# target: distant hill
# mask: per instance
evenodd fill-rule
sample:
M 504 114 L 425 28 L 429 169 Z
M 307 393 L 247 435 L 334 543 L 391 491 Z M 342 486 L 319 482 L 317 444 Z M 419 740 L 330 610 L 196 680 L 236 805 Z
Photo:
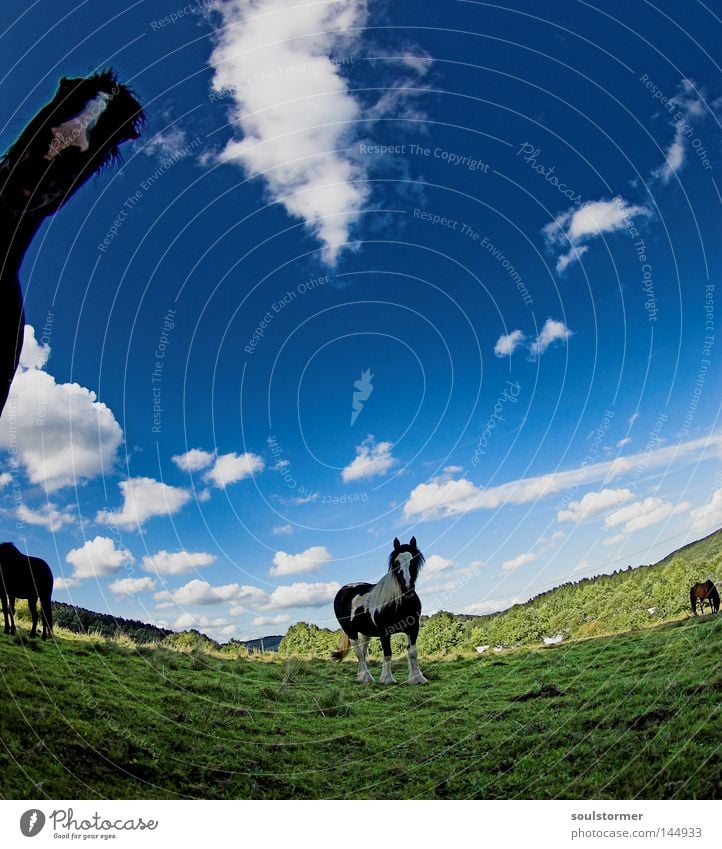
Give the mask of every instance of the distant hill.
M 60 602 L 53 602 L 54 623 L 74 633 L 89 635 L 96 635 L 108 638 L 117 638 L 120 634 L 140 645 L 162 641 L 172 636 L 174 642 L 191 645 L 200 642 L 206 643 L 215 648 L 222 646 L 194 629 L 179 633 L 137 620 L 92 611 L 78 606 Z M 271 635 L 245 641 L 231 640 L 227 647 L 242 646 L 250 652 L 267 651 L 276 651 L 283 638 L 282 635 Z M 178 639 L 183 635 L 189 635 L 187 640 Z

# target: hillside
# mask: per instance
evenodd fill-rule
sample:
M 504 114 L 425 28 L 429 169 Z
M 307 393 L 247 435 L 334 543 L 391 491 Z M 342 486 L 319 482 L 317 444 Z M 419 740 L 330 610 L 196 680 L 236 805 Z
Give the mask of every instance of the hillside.
M 614 573 L 570 581 L 501 612 L 482 616 L 458 616 L 443 612 L 423 619 L 418 641 L 419 652 L 423 655 L 449 655 L 475 651 L 476 647 L 540 646 L 545 638 L 556 637 L 567 641 L 649 627 L 685 616 L 689 611 L 689 589 L 692 584 L 711 577 L 722 590 L 722 530 L 672 552 L 657 563 L 619 570 Z M 284 655 L 326 657 L 337 639 L 337 634 L 305 623 L 299 623 L 290 628 L 278 650 Z M 403 650 L 404 638 L 398 635 L 396 645 Z M 377 653 L 379 648 L 373 640 L 370 650 Z
M 421 688 L 356 685 L 353 664 L 318 661 L 283 661 L 276 655 L 240 657 L 210 649 L 175 650 L 161 642 L 142 646 L 60 631 L 55 643 L 0 636 L 3 710 L 0 714 L 2 793 L 5 798 L 474 798 L 721 798 L 722 760 L 719 756 L 722 683 L 722 616 L 704 616 L 610 637 L 590 639 L 559 646 L 421 663 L 431 684 Z M 405 680 L 405 660 L 399 657 L 394 666 L 398 679 Z

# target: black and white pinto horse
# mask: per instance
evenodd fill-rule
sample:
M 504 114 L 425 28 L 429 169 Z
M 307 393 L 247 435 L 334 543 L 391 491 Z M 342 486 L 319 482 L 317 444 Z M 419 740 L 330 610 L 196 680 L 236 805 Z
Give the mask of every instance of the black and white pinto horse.
M 55 214 L 91 176 L 119 158 L 120 144 L 138 137 L 144 118 L 141 107 L 130 89 L 117 81 L 115 74 L 109 70 L 83 78 L 62 78 L 53 99 L 38 112 L 0 159 L 0 414 L 5 405 L 20 356 L 24 333 L 23 297 L 19 279 L 20 268 L 26 252 L 44 219 Z
M 376 584 L 356 583 L 343 586 L 335 596 L 334 611 L 343 632 L 339 649 L 331 655 L 340 662 L 353 646 L 358 660 L 358 681 L 362 683 L 374 683 L 366 662 L 366 655 L 370 638 L 379 637 L 383 652 L 382 672 L 379 680 L 383 685 L 396 683 L 391 670 L 391 636 L 396 633 L 406 633 L 408 641 L 409 684 L 426 684 L 427 680 L 420 671 L 416 645 L 422 606 L 414 586 L 425 557 L 417 547 L 416 538 L 412 537 L 408 545 L 402 545 L 397 538 L 393 542 L 394 547 L 389 557 L 387 574 Z

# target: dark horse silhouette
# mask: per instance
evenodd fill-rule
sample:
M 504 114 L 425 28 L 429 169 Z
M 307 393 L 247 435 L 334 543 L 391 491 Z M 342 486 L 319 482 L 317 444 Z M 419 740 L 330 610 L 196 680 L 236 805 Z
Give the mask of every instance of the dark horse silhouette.
M 697 615 L 696 605 L 699 599 L 702 612 L 704 612 L 704 605 L 706 601 L 710 605 L 712 612 L 718 613 L 720 606 L 720 596 L 713 582 L 709 578 L 706 582 L 696 583 L 690 588 L 690 601 L 693 614 Z
M 0 598 L 4 620 L 5 633 L 14 635 L 16 631 L 14 618 L 16 598 L 27 598 L 32 618 L 31 637 L 36 637 L 38 620 L 37 601 L 40 600 L 42 619 L 42 640 L 47 639 L 48 634 L 52 635 L 53 626 L 51 600 L 53 585 L 53 576 L 49 566 L 44 560 L 21 553 L 11 542 L 0 543 Z
M 129 88 L 117 82 L 114 72 L 109 70 L 84 78 L 61 78 L 55 97 L 39 111 L 0 160 L 0 415 L 4 408 L 21 353 L 24 329 L 23 297 L 19 279 L 19 271 L 26 251 L 45 218 L 53 214 L 95 173 L 118 158 L 120 144 L 138 137 L 144 118 L 142 109 Z
M 358 681 L 362 683 L 374 683 L 366 663 L 366 651 L 371 637 L 380 637 L 383 654 L 382 672 L 379 681 L 383 684 L 396 683 L 391 671 L 391 636 L 395 633 L 406 633 L 408 640 L 409 685 L 428 683 L 418 667 L 416 642 L 422 605 L 415 591 L 415 584 L 419 570 L 424 562 L 424 557 L 417 547 L 416 538 L 412 537 L 408 545 L 401 545 L 397 538 L 393 542 L 394 547 L 388 559 L 388 572 L 377 584 L 356 583 L 343 586 L 335 596 L 334 611 L 343 631 L 339 648 L 332 656 L 338 661 L 342 660 L 353 645 L 358 659 Z

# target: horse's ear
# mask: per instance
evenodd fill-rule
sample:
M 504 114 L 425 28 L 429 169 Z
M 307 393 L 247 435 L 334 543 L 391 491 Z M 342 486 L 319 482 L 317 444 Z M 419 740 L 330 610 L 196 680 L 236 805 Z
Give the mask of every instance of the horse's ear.
M 399 550 L 401 546 L 400 542 L 398 538 L 394 538 L 393 542 L 394 550 L 394 551 L 398 551 Z
M 415 552 L 418 550 L 417 547 L 417 542 L 415 536 L 412 536 L 412 537 L 409 544 L 411 549 Z

